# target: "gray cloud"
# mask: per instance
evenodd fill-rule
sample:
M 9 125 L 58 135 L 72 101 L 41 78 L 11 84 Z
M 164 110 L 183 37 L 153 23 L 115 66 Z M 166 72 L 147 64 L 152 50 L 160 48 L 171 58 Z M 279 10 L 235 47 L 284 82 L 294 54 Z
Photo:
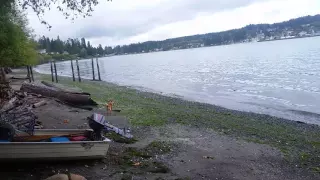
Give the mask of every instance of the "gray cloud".
M 134 10 L 130 12 L 114 12 L 105 13 L 106 20 L 101 23 L 99 21 L 102 19 L 97 19 L 97 21 L 91 22 L 90 25 L 85 26 L 81 27 L 78 35 L 81 37 L 95 38 L 103 36 L 106 37 L 123 38 L 132 36 L 146 32 L 156 27 L 166 24 L 187 20 L 191 19 L 199 13 L 213 13 L 236 8 L 248 5 L 255 2 L 260 2 L 265 0 L 228 0 L 224 1 L 218 0 L 203 0 L 199 1 L 193 0 L 176 0 L 174 1 L 166 1 L 158 6 L 150 8 L 150 7 L 139 8 Z M 122 13 L 127 14 L 127 16 L 122 15 L 118 16 L 118 14 Z M 108 22 L 108 19 L 112 19 L 112 22 Z M 97 13 L 100 14 L 101 12 Z M 112 13 L 113 15 L 109 14 Z
M 317 5 L 319 4 L 319 0 L 307 0 L 303 2 L 299 0 L 114 0 L 111 2 L 100 0 L 101 3 L 96 7 L 91 17 L 76 19 L 73 23 L 69 20 L 65 20 L 61 13 L 56 10 L 52 10 L 43 17 L 54 27 L 49 32 L 44 25 L 41 25 L 35 14 L 29 13 L 30 23 L 38 35 L 45 35 L 51 37 L 57 37 L 58 35 L 63 39 L 84 37 L 98 43 L 111 45 L 150 40 L 156 40 L 184 35 L 203 33 L 239 27 L 250 23 L 273 22 L 299 16 L 318 11 Z M 258 8 L 251 8 L 247 11 L 249 4 Z M 275 12 L 281 12 L 281 13 L 275 16 Z M 265 4 L 270 4 L 266 8 Z M 295 10 L 289 9 L 291 6 Z M 305 4 L 304 8 L 300 7 Z

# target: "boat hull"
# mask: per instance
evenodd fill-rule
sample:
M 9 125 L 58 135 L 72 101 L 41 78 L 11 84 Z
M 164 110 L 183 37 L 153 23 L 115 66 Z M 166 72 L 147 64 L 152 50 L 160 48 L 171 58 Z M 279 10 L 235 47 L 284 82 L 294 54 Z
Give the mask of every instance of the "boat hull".
M 3 160 L 64 160 L 87 159 L 96 159 L 103 158 L 106 156 L 109 146 L 109 142 L 99 141 L 71 141 L 67 142 L 0 142 L 0 159 Z M 51 132 L 58 135 L 63 134 L 68 134 L 68 132 L 76 133 L 80 132 L 84 132 L 84 130 L 54 130 L 54 133 L 52 130 Z M 50 134 L 50 130 L 39 130 L 35 132 L 35 135 L 46 135 Z

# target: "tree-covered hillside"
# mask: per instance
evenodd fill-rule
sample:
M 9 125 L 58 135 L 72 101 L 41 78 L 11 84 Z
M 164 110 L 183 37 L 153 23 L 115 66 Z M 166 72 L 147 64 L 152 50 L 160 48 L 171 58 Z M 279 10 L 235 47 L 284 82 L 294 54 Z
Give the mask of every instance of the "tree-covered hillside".
M 101 56 L 111 54 L 124 54 L 143 53 L 159 51 L 165 51 L 179 49 L 195 48 L 199 47 L 220 45 L 247 42 L 283 39 L 290 38 L 320 35 L 320 15 L 316 15 L 314 16 L 307 16 L 279 23 L 271 24 L 265 24 L 249 25 L 242 28 L 219 32 L 196 35 L 174 38 L 161 41 L 149 41 L 141 43 L 136 43 L 128 45 L 119 45 L 114 47 L 108 46 L 102 47 L 102 45 L 98 45 L 97 47 L 93 47 L 90 43 L 83 38 L 79 39 L 69 39 L 66 41 L 61 41 L 59 38 L 55 39 L 50 39 L 46 37 L 42 37 L 38 42 L 41 49 L 46 49 L 47 53 L 66 53 L 80 57 Z

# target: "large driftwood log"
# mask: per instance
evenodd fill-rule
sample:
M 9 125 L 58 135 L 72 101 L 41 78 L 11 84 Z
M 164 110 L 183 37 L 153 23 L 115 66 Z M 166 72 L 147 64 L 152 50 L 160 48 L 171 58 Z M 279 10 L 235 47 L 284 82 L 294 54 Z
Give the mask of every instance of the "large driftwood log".
M 63 88 L 58 87 L 55 85 L 51 83 L 45 81 L 41 81 L 41 83 L 52 89 L 54 89 L 58 91 L 61 91 L 69 93 L 78 94 L 82 94 L 90 96 L 92 94 L 85 92 L 74 92 L 62 89 Z
M 31 84 L 26 84 L 26 83 L 22 85 L 20 90 L 26 92 L 30 93 L 34 93 L 42 95 L 48 97 L 52 97 L 56 98 L 61 101 L 68 104 L 76 106 L 87 105 L 91 105 L 96 106 L 97 104 L 96 102 L 91 99 L 89 95 L 76 93 L 61 91 L 57 90 L 53 88 L 49 88 L 42 86 L 38 86 Z

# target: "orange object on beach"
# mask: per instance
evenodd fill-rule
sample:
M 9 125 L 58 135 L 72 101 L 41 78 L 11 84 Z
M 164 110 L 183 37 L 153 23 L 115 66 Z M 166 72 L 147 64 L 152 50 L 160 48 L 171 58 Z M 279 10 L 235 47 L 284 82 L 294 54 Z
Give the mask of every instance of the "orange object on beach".
M 114 101 L 111 100 L 110 99 L 106 105 L 107 112 L 108 111 L 112 111 L 112 106 L 113 108 Z
M 64 124 L 68 124 L 69 122 L 69 120 L 64 120 L 63 122 Z

